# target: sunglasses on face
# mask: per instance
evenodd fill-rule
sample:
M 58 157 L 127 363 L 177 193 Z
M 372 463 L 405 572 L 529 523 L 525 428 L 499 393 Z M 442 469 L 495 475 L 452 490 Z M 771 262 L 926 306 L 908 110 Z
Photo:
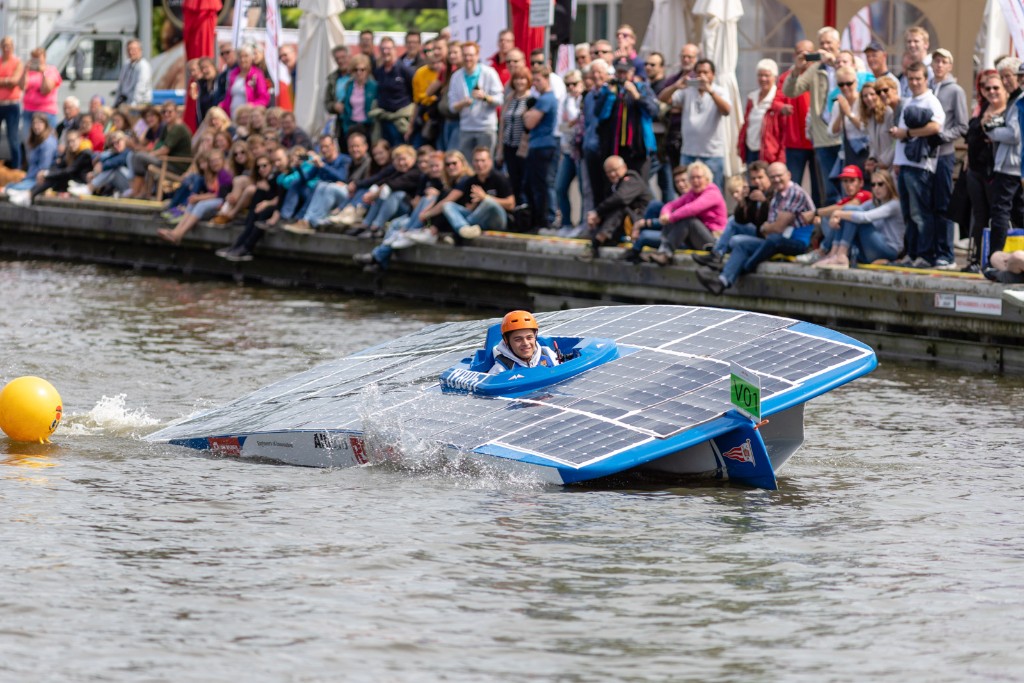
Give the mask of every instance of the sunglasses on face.
M 460 162 L 456 161 L 446 161 L 444 166 L 449 167 L 458 166 Z
M 575 81 L 571 82 L 565 82 L 565 84 L 568 88 L 569 87 L 581 84 L 580 83 L 579 81 Z
M 230 55 L 230 51 L 222 51 L 218 54 L 220 54 L 220 56 L 228 56 Z
M 544 63 L 543 59 L 539 61 L 531 60 L 531 65 L 543 65 Z
M 982 89 L 987 92 L 992 92 L 1001 90 L 1001 86 L 989 86 Z
M 887 184 L 883 182 L 873 182 L 872 185 L 874 187 L 883 187 Z
M 840 88 L 844 87 L 850 87 L 855 85 L 855 82 L 841 82 L 837 84 Z
M 890 92 L 891 88 L 876 88 L 876 92 L 879 94 L 884 94 Z

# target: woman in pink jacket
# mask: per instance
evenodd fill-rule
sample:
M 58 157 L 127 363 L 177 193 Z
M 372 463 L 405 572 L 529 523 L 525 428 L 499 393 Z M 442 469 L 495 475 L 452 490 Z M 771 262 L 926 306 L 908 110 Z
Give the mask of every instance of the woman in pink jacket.
M 236 66 L 229 72 L 226 97 L 220 106 L 234 119 L 238 107 L 245 105 L 258 105 L 266 107 L 270 100 L 267 82 L 263 72 L 254 62 L 254 54 L 251 48 L 246 45 L 238 50 L 238 61 Z
M 661 232 L 643 231 L 633 245 L 634 256 L 631 260 L 655 263 L 661 266 L 668 266 L 672 261 L 674 252 L 677 248 L 704 249 L 706 245 L 714 243 L 717 234 L 724 230 L 727 220 L 727 210 L 725 200 L 718 186 L 714 184 L 711 169 L 701 161 L 694 161 L 687 167 L 690 189 L 685 194 L 663 206 L 659 217 L 655 222 L 661 226 Z M 654 246 L 658 247 L 656 252 L 648 254 L 641 253 L 644 246 Z

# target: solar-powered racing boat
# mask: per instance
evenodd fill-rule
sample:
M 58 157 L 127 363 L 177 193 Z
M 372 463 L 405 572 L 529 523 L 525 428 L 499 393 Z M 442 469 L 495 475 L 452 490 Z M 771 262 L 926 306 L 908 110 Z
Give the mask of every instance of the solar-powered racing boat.
M 317 367 L 254 392 L 227 405 L 187 418 L 146 438 L 224 455 L 319 467 L 347 467 L 373 462 L 375 457 L 413 447 L 455 454 L 528 473 L 550 483 L 571 484 L 618 476 L 669 477 L 709 476 L 769 489 L 777 489 L 776 472 L 803 443 L 803 407 L 807 401 L 873 370 L 878 362 L 871 348 L 849 337 L 820 326 L 781 317 L 724 309 L 659 305 L 600 307 L 537 314 L 542 344 L 557 346 L 567 359 L 555 367 L 515 368 L 497 375 L 485 374 L 494 361 L 490 351 L 500 339 L 500 322 L 486 320 L 440 324 Z

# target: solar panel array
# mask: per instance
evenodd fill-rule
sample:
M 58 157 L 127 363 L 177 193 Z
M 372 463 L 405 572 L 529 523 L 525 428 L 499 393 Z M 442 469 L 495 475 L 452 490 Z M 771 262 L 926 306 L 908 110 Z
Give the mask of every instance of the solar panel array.
M 619 344 L 624 357 L 517 399 L 441 394 L 437 376 L 479 347 L 494 319 L 437 325 L 313 369 L 264 388 L 233 403 L 174 425 L 152 436 L 157 440 L 305 429 L 397 432 L 402 438 L 443 444 L 469 451 L 489 444 L 535 455 L 559 463 L 583 465 L 660 438 L 664 438 L 716 418 L 729 409 L 730 360 L 760 375 L 763 400 L 793 389 L 810 378 L 870 354 L 861 347 L 792 331 L 795 320 L 747 312 L 680 306 L 625 306 L 570 310 L 537 315 L 543 335 L 612 338 Z

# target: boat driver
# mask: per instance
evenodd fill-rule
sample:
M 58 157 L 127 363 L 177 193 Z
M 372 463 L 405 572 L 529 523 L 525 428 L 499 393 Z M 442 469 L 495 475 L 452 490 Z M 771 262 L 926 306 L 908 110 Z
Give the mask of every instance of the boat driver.
M 495 362 L 487 374 L 498 374 L 514 368 L 516 366 L 531 368 L 541 366 L 550 368 L 559 364 L 558 357 L 554 350 L 538 343 L 539 326 L 531 312 L 520 310 L 510 312 L 504 316 L 501 327 L 502 339 L 492 350 Z

